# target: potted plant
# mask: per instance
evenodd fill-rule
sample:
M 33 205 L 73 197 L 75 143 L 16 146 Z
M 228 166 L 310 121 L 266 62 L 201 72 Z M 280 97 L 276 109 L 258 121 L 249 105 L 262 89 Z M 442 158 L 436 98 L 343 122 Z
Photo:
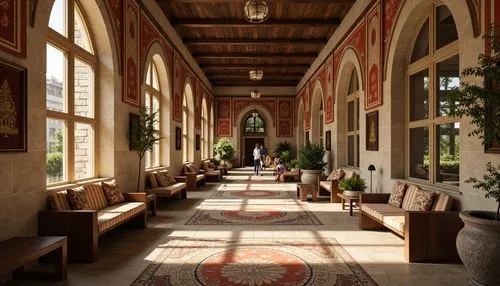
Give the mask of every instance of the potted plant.
M 275 156 L 281 156 L 283 152 L 287 152 L 288 150 L 289 154 L 291 152 L 293 148 L 291 144 L 285 141 L 281 142 L 279 142 L 277 143 L 275 148 L 274 151 Z
M 469 178 L 465 183 L 474 183 L 473 188 L 485 191 L 485 197 L 495 199 L 499 205 L 496 213 L 478 210 L 462 211 L 460 217 L 464 223 L 464 227 L 458 234 L 456 244 L 458 253 L 465 267 L 471 276 L 470 285 L 500 285 L 500 273 L 497 268 L 500 263 L 500 222 L 499 218 L 500 198 L 500 165 L 497 169 L 489 162 L 486 166 L 486 173 L 481 181 L 475 178 Z M 491 55 L 480 54 L 477 67 L 467 68 L 461 73 L 462 77 L 478 77 L 484 79 L 484 84 L 476 85 L 461 81 L 461 88 L 451 91 L 447 96 L 451 116 L 467 117 L 471 119 L 472 130 L 467 136 L 479 136 L 484 146 L 490 146 L 494 143 L 500 143 L 500 89 L 497 85 L 500 77 L 500 42 L 492 26 L 489 35 Z
M 235 151 L 233 145 L 229 139 L 227 138 L 221 138 L 214 146 L 214 154 L 216 159 L 222 161 L 222 165 L 226 165 L 229 170 L 232 166 L 231 163 L 227 161 L 229 161 L 233 159 Z
M 155 144 L 163 138 L 158 136 L 157 131 L 155 127 L 158 123 L 158 113 L 156 112 L 150 113 L 148 109 L 144 106 L 141 106 L 139 110 L 139 116 L 135 120 L 133 116 L 131 116 L 130 127 L 128 131 L 128 135 L 130 150 L 135 151 L 139 159 L 138 167 L 139 166 L 137 182 L 137 191 L 139 191 L 140 180 L 141 176 L 141 165 L 142 161 L 147 151 L 152 151 Z
M 298 156 L 299 164 L 302 174 L 301 179 L 302 183 L 309 184 L 317 184 L 317 179 L 322 173 L 323 169 L 328 163 L 324 162 L 325 150 L 322 144 L 312 143 L 308 143 L 300 148 Z
M 367 187 L 365 180 L 361 178 L 361 177 L 357 175 L 353 175 L 352 177 L 344 179 L 341 179 L 338 184 L 338 188 L 343 191 L 343 194 L 347 196 L 359 196 L 360 193 L 365 191 Z

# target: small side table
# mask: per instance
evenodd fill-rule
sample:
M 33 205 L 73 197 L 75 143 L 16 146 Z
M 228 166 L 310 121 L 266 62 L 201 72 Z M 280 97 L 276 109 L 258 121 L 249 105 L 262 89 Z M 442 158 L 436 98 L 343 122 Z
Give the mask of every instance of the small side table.
M 152 216 L 156 216 L 156 209 L 157 195 L 155 194 L 150 194 L 148 195 L 147 196 L 147 205 L 149 210 L 151 210 L 152 214 Z
M 350 216 L 353 216 L 353 203 L 358 203 L 359 201 L 359 196 L 346 196 L 342 193 L 337 193 L 337 196 L 341 198 L 341 202 L 342 210 L 345 210 L 345 203 L 348 203 L 349 205 L 349 210 Z
M 313 201 L 317 201 L 318 192 L 316 184 L 306 184 L 298 183 L 297 186 L 297 199 L 299 199 L 301 201 L 307 201 L 308 192 L 312 194 L 312 199 Z

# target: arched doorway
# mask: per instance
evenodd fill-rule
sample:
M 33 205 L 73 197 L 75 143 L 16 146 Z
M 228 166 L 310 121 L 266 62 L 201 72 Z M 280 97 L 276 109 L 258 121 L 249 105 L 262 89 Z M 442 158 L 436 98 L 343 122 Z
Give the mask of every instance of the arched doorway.
M 241 132 L 242 144 L 243 148 L 241 148 L 242 153 L 241 155 L 242 161 L 245 166 L 253 166 L 253 158 L 252 154 L 256 144 L 265 145 L 265 141 L 267 133 L 267 125 L 266 121 L 261 113 L 257 110 L 253 110 L 246 113 L 243 117 L 241 124 Z

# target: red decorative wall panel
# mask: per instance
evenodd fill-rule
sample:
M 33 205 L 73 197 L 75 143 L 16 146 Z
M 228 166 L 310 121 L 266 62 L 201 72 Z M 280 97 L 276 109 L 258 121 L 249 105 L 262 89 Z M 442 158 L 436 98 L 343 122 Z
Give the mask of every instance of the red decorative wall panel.
M 382 51 L 381 28 L 381 10 L 380 3 L 377 3 L 372 10 L 368 13 L 366 18 L 367 24 L 367 69 L 365 95 L 365 111 L 379 106 L 383 104 L 382 85 Z
M 22 0 L 14 1 L 4 0 L 0 2 L 0 49 L 21 58 L 26 58 L 26 44 L 27 22 L 27 0 Z
M 309 87 L 310 89 L 310 94 L 311 100 L 314 98 L 315 94 L 314 94 L 317 83 L 318 80 L 320 84 L 322 91 L 322 96 L 323 106 L 325 105 L 326 101 L 326 95 L 328 86 L 326 77 L 327 77 L 325 66 L 324 64 L 316 73 L 312 78 L 311 78 Z
M 278 126 L 276 130 L 276 137 L 293 137 L 293 120 L 295 112 L 294 103 L 294 99 L 277 99 L 278 107 Z
M 123 0 L 109 0 L 106 1 L 108 12 L 112 21 L 112 26 L 115 44 L 116 43 L 118 59 L 122 59 L 121 58 L 123 47 Z M 123 63 L 119 62 L 119 74 L 122 75 L 122 64 Z
M 232 136 L 231 113 L 231 99 L 224 99 L 220 98 L 222 99 L 217 99 L 217 103 L 216 101 L 217 106 L 216 110 L 217 120 L 217 136 L 222 137 L 230 137 Z
M 309 130 L 310 128 L 311 122 L 310 118 L 311 120 L 310 108 L 311 110 L 310 101 L 310 84 L 308 83 L 305 89 L 304 96 L 305 119 L 304 126 L 305 126 L 305 130 Z
M 141 102 L 140 97 L 140 84 L 139 61 L 139 25 L 140 13 L 138 5 L 132 0 L 126 1 L 125 17 L 124 17 L 126 25 L 124 39 L 125 46 L 123 66 L 125 70 L 123 74 L 123 101 L 135 106 L 139 106 Z
M 173 61 L 173 85 L 172 114 L 172 119 L 178 122 L 182 122 L 182 116 L 181 112 L 182 106 L 182 102 L 181 97 L 183 93 L 182 89 L 183 89 L 184 78 L 181 76 L 181 72 L 182 66 L 181 60 L 177 52 L 174 52 Z
M 195 107 L 195 128 L 197 129 L 201 129 L 201 107 L 203 95 L 203 88 L 201 82 L 197 77 L 196 80 L 196 84 L 195 101 L 194 99 Z
M 325 125 L 334 121 L 334 89 L 333 80 L 334 76 L 333 71 L 333 56 L 330 56 L 327 60 L 325 64 L 326 83 L 327 83 L 326 87 L 325 106 Z
M 386 67 L 387 61 L 387 55 L 393 32 L 395 23 L 396 23 L 401 9 L 404 4 L 405 0 L 384 0 L 383 5 L 383 55 L 384 67 Z M 386 75 L 384 71 L 384 79 Z M 383 69 L 386 70 L 386 68 Z

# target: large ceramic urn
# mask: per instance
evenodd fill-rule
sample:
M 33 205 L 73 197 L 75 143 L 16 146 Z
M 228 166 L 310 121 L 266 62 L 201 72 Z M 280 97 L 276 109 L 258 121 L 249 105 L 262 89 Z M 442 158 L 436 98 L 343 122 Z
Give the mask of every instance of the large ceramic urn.
M 302 174 L 301 178 L 301 182 L 305 184 L 317 184 L 317 180 L 320 175 L 322 174 L 322 170 L 307 170 L 303 169 L 305 170 L 301 170 Z
M 465 211 L 460 213 L 460 217 L 464 223 L 464 228 L 458 234 L 456 242 L 458 253 L 466 269 L 471 277 L 469 285 L 479 286 L 494 285 L 500 285 L 500 221 L 495 221 L 495 212 L 479 211 Z

